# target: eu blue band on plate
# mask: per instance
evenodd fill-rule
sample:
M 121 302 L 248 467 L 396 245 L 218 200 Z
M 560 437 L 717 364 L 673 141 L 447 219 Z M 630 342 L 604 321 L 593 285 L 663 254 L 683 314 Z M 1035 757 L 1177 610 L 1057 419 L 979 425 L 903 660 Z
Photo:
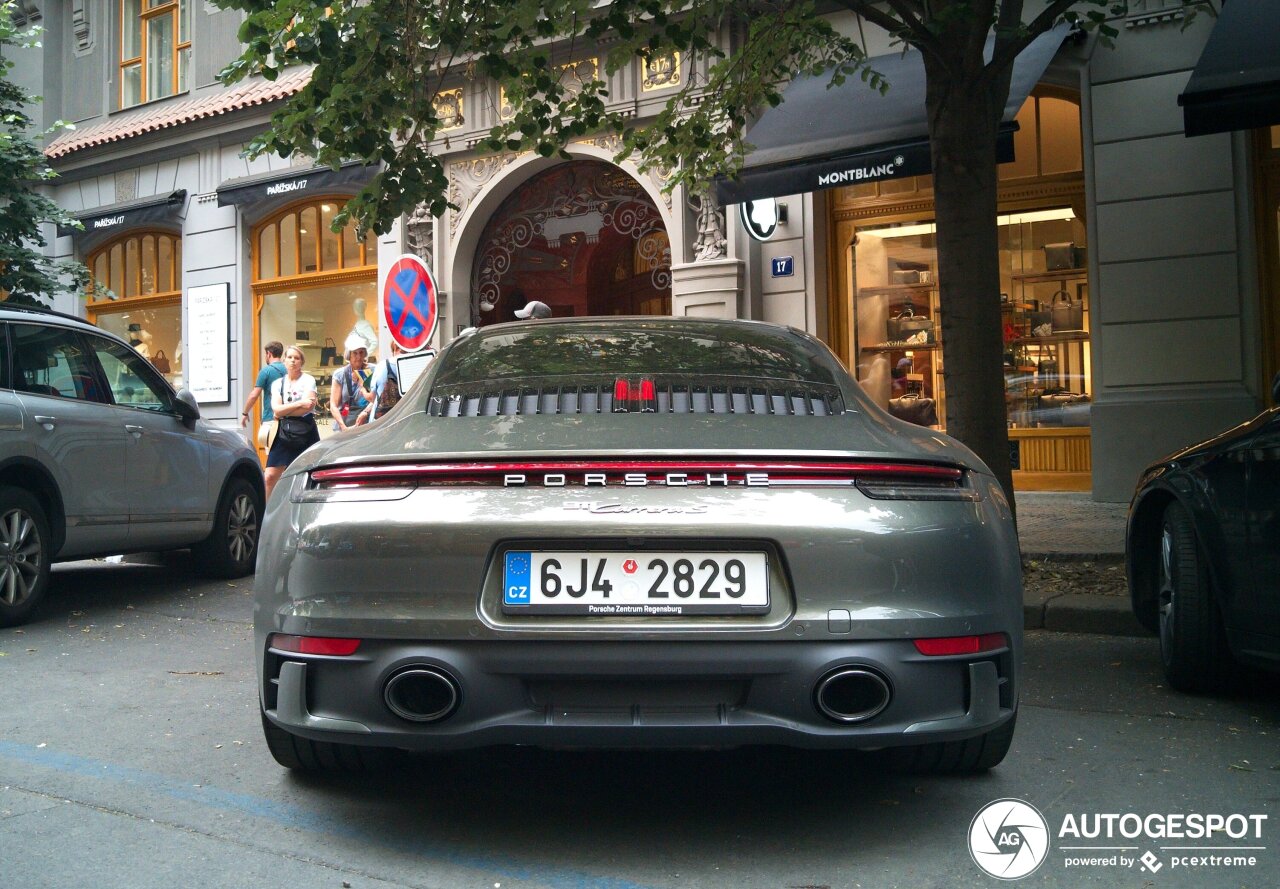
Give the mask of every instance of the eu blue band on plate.
M 518 551 L 505 553 L 504 580 L 504 604 L 509 606 L 530 605 L 531 552 L 525 551 Z

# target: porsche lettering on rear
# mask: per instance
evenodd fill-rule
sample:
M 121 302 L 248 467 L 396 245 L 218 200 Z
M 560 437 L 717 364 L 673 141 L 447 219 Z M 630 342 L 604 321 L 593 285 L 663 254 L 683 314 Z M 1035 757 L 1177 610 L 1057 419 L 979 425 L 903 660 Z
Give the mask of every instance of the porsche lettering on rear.
M 622 473 L 614 475 L 602 472 L 582 473 L 543 473 L 539 474 L 511 473 L 503 474 L 504 487 L 522 487 L 527 486 L 560 487 L 572 486 L 595 487 L 621 486 L 628 487 L 662 486 L 673 487 L 701 486 L 710 487 L 718 486 L 723 487 L 736 486 L 765 487 L 769 485 L 769 473 L 746 473 L 738 477 L 726 472 L 695 473 L 673 472 L 658 475 L 641 472 Z

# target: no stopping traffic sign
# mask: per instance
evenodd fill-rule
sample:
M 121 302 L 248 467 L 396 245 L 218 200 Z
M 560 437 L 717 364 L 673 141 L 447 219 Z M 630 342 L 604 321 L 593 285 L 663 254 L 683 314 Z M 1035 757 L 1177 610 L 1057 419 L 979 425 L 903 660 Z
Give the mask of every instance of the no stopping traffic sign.
M 434 333 L 439 320 L 438 289 L 429 269 L 421 259 L 411 254 L 404 254 L 393 263 L 385 277 L 382 289 L 382 303 L 384 316 L 393 339 L 406 351 L 416 351 L 428 343 Z

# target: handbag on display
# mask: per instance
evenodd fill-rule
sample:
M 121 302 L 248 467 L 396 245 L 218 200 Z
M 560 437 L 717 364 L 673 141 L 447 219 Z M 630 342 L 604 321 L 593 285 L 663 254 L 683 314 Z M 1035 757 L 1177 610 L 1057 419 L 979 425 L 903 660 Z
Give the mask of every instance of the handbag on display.
M 1052 326 L 1054 333 L 1060 333 L 1074 331 L 1083 331 L 1084 327 L 1083 318 L 1084 305 L 1083 300 L 1074 300 L 1066 289 L 1056 292 L 1052 301 Z
M 909 394 L 899 397 L 890 399 L 888 409 L 895 418 L 923 426 L 933 426 L 939 423 L 935 400 L 914 394 Z
M 170 374 L 171 367 L 169 359 L 163 350 L 157 350 L 155 354 L 150 360 L 156 370 L 163 374 Z
M 1073 242 L 1042 245 L 1046 259 L 1046 268 L 1050 271 L 1059 271 L 1084 268 L 1086 260 L 1086 251 L 1084 247 L 1079 247 Z
M 902 341 L 923 332 L 925 336 L 923 341 L 916 344 L 930 344 L 934 342 L 934 319 L 915 314 L 913 306 L 908 303 L 897 317 L 888 318 L 886 324 L 887 339 L 891 342 Z
M 341 364 L 337 357 L 337 345 L 333 338 L 325 337 L 321 350 L 320 366 L 325 366 Z
M 1054 427 L 1070 425 L 1077 426 L 1088 425 L 1088 415 L 1090 400 L 1088 395 L 1059 389 L 1048 391 L 1038 397 L 1036 415 L 1039 426 L 1050 426 Z M 1072 422 L 1067 422 L 1069 415 Z

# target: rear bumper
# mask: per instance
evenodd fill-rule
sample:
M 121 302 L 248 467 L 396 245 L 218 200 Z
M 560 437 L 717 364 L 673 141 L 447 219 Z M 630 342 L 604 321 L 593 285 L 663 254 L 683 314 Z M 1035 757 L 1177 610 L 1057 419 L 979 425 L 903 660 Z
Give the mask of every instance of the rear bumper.
M 1015 656 L 1010 649 L 954 657 L 925 657 L 908 640 L 783 642 L 676 641 L 593 642 L 539 641 L 423 642 L 369 640 L 351 657 L 306 656 L 267 649 L 262 636 L 262 705 L 271 722 L 297 735 L 316 740 L 431 751 L 514 744 L 554 747 L 728 747 L 758 743 L 813 748 L 870 748 L 963 739 L 989 731 L 1013 717 L 1017 699 Z M 388 679 L 409 666 L 441 670 L 455 681 L 460 701 L 448 717 L 428 725 L 398 717 L 385 703 L 383 691 Z M 889 687 L 890 701 L 878 715 L 854 724 L 838 723 L 823 715 L 815 701 L 815 689 L 834 669 L 856 666 L 881 676 Z

